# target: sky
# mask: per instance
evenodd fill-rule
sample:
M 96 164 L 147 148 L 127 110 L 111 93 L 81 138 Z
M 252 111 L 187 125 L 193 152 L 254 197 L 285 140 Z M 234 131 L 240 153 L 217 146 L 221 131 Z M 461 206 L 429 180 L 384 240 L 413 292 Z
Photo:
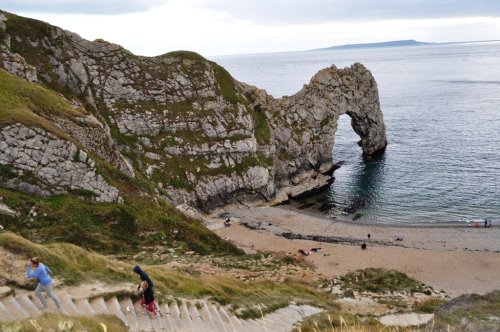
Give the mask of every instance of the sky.
M 412 39 L 429 42 L 443 42 L 500 39 L 500 0 L 251 0 L 39 0 L 1 0 L 0 9 L 24 16 L 38 19 L 77 33 L 90 41 L 99 38 L 121 45 L 135 54 L 153 56 L 176 50 L 191 50 L 206 56 L 296 51 L 346 44 L 380 42 L 394 40 Z

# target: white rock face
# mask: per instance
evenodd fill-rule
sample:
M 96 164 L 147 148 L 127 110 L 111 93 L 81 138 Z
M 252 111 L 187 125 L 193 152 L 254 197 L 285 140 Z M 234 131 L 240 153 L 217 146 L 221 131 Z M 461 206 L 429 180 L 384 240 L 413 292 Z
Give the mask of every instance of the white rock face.
M 363 65 L 355 64 L 348 68 L 338 69 L 334 66 L 319 71 L 304 88 L 293 96 L 275 99 L 262 90 L 233 80 L 223 69 L 195 54 L 167 54 L 156 57 L 135 56 L 118 45 L 99 40 L 90 42 L 71 32 L 49 26 L 43 37 L 22 35 L 10 36 L 0 43 L 0 63 L 6 70 L 28 80 L 38 80 L 61 91 L 68 89 L 85 102 L 96 118 L 82 126 L 61 119 L 57 124 L 83 145 L 85 152 L 79 154 L 79 160 L 90 167 L 88 153 L 99 156 L 129 176 L 135 175 L 132 164 L 155 184 L 160 183 L 177 204 L 186 203 L 204 210 L 209 210 L 233 201 L 258 200 L 272 201 L 278 195 L 280 200 L 325 186 L 331 181 L 333 163 L 332 150 L 338 117 L 347 113 L 352 119 L 353 128 L 359 136 L 364 155 L 371 155 L 383 151 L 387 143 L 375 79 Z M 22 167 L 40 170 L 46 181 L 61 182 L 60 188 L 73 185 L 72 179 L 50 166 L 53 161 L 37 151 L 27 157 L 17 149 L 11 149 L 8 156 Z M 27 63 L 22 54 L 11 53 L 7 39 L 15 40 L 41 56 L 34 58 L 28 53 L 24 55 L 35 63 Z M 7 31 L 9 21 L 0 17 L 0 29 Z M 32 184 L 23 183 L 25 190 L 35 190 Z M 28 148 L 39 151 L 39 143 L 34 143 Z M 84 184 L 100 191 L 99 185 Z M 131 163 L 121 152 L 133 159 Z
M 353 128 L 361 139 L 361 146 L 365 155 L 369 156 L 383 151 L 387 144 L 383 116 L 380 108 L 377 85 L 372 75 L 363 65 L 357 63 L 348 68 L 338 69 L 334 66 L 321 70 L 295 95 L 274 100 L 264 92 L 248 86 L 246 91 L 254 96 L 255 103 L 268 110 L 268 116 L 272 130 L 273 141 L 278 157 L 274 159 L 275 184 L 280 188 L 291 188 L 286 190 L 292 196 L 328 183 L 322 174 L 326 174 L 333 166 L 332 151 L 338 118 L 343 114 L 351 116 Z
M 0 128 L 0 165 L 6 165 L 10 167 L 12 172 L 18 175 L 4 182 L 1 186 L 17 188 L 27 191 L 34 191 L 39 194 L 51 194 L 65 192 L 76 189 L 85 189 L 94 193 L 96 201 L 109 202 L 116 202 L 119 198 L 119 191 L 107 183 L 101 175 L 97 173 L 93 162 L 86 153 L 79 150 L 76 145 L 71 142 L 63 140 L 52 134 L 40 128 L 30 128 L 20 124 L 15 124 Z M 26 183 L 24 177 L 29 177 L 32 183 Z

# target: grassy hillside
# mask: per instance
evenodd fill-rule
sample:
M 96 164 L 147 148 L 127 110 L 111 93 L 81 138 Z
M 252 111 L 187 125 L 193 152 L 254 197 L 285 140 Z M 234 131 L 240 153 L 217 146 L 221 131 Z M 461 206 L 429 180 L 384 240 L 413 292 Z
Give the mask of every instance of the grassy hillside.
M 9 189 L 0 189 L 0 196 L 5 204 L 14 209 L 20 214 L 16 217 L 0 214 L 0 224 L 5 228 L 35 242 L 43 243 L 66 242 L 99 252 L 109 254 L 130 254 L 144 250 L 154 251 L 155 246 L 175 247 L 184 250 L 192 250 L 200 254 L 231 254 L 239 255 L 243 252 L 205 228 L 201 223 L 182 214 L 174 208 L 161 200 L 156 201 L 149 197 L 137 197 L 125 195 L 125 204 L 109 203 L 97 203 L 84 198 L 86 193 L 76 192 L 70 195 L 60 195 L 49 198 L 42 198 Z
M 127 177 L 111 165 L 93 155 L 97 163 L 98 172 L 110 183 L 119 189 L 125 199 L 125 204 L 97 203 L 91 201 L 92 193 L 84 190 L 75 190 L 70 194 L 47 198 L 40 198 L 12 190 L 0 189 L 0 198 L 19 213 L 17 217 L 0 215 L 0 224 L 7 229 L 38 242 L 67 242 L 104 253 L 131 253 L 146 245 L 150 247 L 159 245 L 195 251 L 200 254 L 219 253 L 242 254 L 234 246 L 210 232 L 199 222 L 183 215 L 160 199 L 154 200 L 155 193 L 151 190 L 152 184 L 138 171 L 136 178 Z M 0 127 L 12 123 L 20 122 L 31 127 L 41 127 L 65 139 L 74 140 L 66 133 L 57 127 L 49 120 L 51 116 L 76 117 L 84 114 L 71 106 L 66 99 L 55 92 L 12 75 L 0 69 Z M 7 165 L 0 165 L 0 181 L 19 176 Z M 22 180 L 36 185 L 38 179 L 27 171 Z
M 38 85 L 26 81 L 9 73 L 0 68 L 0 126 L 3 125 L 19 122 L 29 126 L 39 126 L 50 132 L 62 137 L 67 137 L 61 130 L 57 128 L 48 120 L 39 114 L 65 116 L 69 117 L 78 116 L 82 116 L 83 114 L 70 105 L 66 100 L 55 92 Z
M 260 316 L 260 312 L 255 305 L 260 304 L 264 305 L 264 313 L 286 305 L 292 300 L 331 308 L 331 297 L 327 294 L 318 292 L 315 288 L 315 284 L 292 278 L 289 278 L 282 282 L 275 282 L 267 280 L 260 280 L 246 281 L 234 278 L 212 274 L 191 275 L 171 269 L 163 265 L 142 266 L 154 280 L 160 298 L 208 297 L 222 304 L 230 304 L 234 310 L 241 308 L 240 315 L 244 317 Z M 136 278 L 131 273 L 134 262 L 120 262 L 70 244 L 62 243 L 55 243 L 47 245 L 36 244 L 10 232 L 0 233 L 0 246 L 8 251 L 24 257 L 39 256 L 41 260 L 53 269 L 54 275 L 61 279 L 64 284 L 71 285 L 97 280 L 110 283 L 117 282 L 135 282 Z M 0 279 L 7 279 L 10 275 L 4 275 L 0 271 Z

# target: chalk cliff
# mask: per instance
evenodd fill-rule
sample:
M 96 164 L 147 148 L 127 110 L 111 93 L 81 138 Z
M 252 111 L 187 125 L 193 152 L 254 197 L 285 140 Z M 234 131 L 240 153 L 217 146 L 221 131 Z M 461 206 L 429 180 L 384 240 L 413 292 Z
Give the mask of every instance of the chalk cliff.
M 90 190 L 99 201 L 120 201 L 120 189 L 114 186 L 116 172 L 146 185 L 141 186 L 177 204 L 185 203 L 206 210 L 234 201 L 254 201 L 284 199 L 324 185 L 331 180 L 332 150 L 338 117 L 345 113 L 351 117 L 353 129 L 359 134 L 364 155 L 372 155 L 383 150 L 387 143 L 376 83 L 370 72 L 360 63 L 341 70 L 333 66 L 317 73 L 303 89 L 293 96 L 274 99 L 263 90 L 235 81 L 225 69 L 195 53 L 180 51 L 153 57 L 137 56 L 119 46 L 102 40 L 88 41 L 75 34 L 42 22 L 0 12 L 0 68 L 35 85 L 41 85 L 63 95 L 66 103 L 81 113 L 77 116 L 56 116 L 41 107 L 31 110 L 39 117 L 50 123 L 64 134 L 50 133 L 39 122 L 6 116 L 11 110 L 5 109 L 0 121 L 1 149 L 0 164 L 12 167 L 13 176 L 0 179 L 0 185 L 28 189 L 21 179 L 28 166 L 30 174 L 40 180 L 33 192 L 47 195 L 79 189 Z M 42 143 L 24 144 L 22 159 L 19 155 L 19 144 L 39 136 Z M 100 176 L 109 167 L 117 170 L 110 176 Z M 47 168 L 46 159 L 53 163 Z M 41 156 L 32 150 L 43 151 Z

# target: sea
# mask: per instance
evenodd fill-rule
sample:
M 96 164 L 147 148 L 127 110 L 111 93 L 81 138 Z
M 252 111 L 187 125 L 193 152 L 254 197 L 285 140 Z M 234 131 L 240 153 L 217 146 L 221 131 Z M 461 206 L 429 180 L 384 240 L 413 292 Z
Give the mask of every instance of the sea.
M 333 159 L 341 166 L 334 172 L 335 182 L 316 194 L 290 203 L 295 207 L 311 213 L 319 213 L 329 217 L 360 223 L 371 223 L 396 225 L 423 224 L 467 223 L 489 219 L 500 226 L 500 42 L 478 43 L 446 44 L 419 46 L 332 50 L 224 56 L 210 58 L 224 67 L 238 80 L 264 89 L 276 98 L 297 93 L 319 69 L 330 66 L 345 67 L 357 62 L 363 63 L 373 74 L 378 84 L 380 101 L 386 127 L 388 143 L 385 153 L 375 158 L 364 158 L 357 143 L 359 138 L 352 128 L 348 114 L 342 116 L 334 138 Z

